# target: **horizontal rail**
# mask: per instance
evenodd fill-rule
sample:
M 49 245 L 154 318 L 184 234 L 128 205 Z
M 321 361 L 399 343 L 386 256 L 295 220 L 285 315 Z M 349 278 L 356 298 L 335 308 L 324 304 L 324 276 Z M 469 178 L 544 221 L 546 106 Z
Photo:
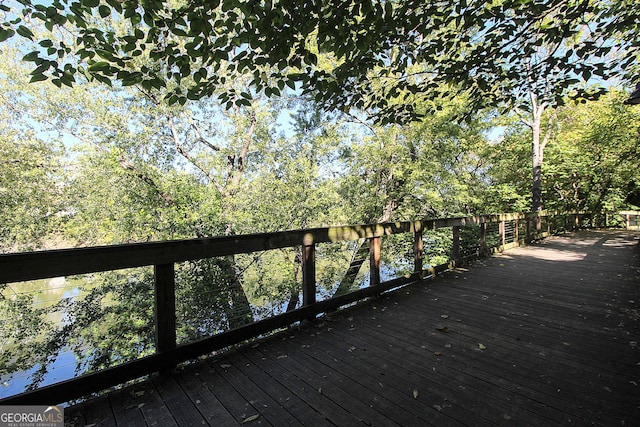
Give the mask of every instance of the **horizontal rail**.
M 266 233 L 157 242 L 128 244 L 7 254 L 0 255 L 0 283 L 7 283 L 123 269 L 153 265 L 159 265 L 200 259 L 298 246 L 304 244 L 347 241 L 415 231 L 457 226 L 476 225 L 487 222 L 495 222 L 525 217 L 521 214 L 502 214 L 455 218 L 418 220 L 419 221 L 331 227 Z
M 155 287 L 154 291 L 155 303 L 156 353 L 129 362 L 6 398 L 0 400 L 0 404 L 51 404 L 68 401 L 155 372 L 171 369 L 177 364 L 213 351 L 222 349 L 305 320 L 314 318 L 318 315 L 444 271 L 470 259 L 543 237 L 558 228 L 551 222 L 562 220 L 561 230 L 580 228 L 581 219 L 592 215 L 584 213 L 572 213 L 564 214 L 542 212 L 530 214 L 500 214 L 348 226 L 319 228 L 258 234 L 173 241 L 131 244 L 0 255 L 0 284 L 145 266 L 154 266 Z M 176 345 L 175 298 L 175 263 L 200 259 L 255 252 L 288 247 L 300 247 L 303 276 L 302 283 L 303 304 L 300 308 L 186 344 Z M 370 239 L 370 286 L 342 295 L 320 301 L 315 301 L 316 285 L 315 244 L 355 240 L 363 238 Z M 400 233 L 413 233 L 414 272 L 405 276 L 380 283 L 380 237 Z M 423 236 L 426 231 L 451 227 L 453 245 L 449 261 L 440 265 L 423 268 Z M 476 225 L 480 231 L 480 240 L 474 243 L 472 253 L 465 253 L 461 229 Z M 498 234 L 496 244 L 488 245 L 490 227 Z

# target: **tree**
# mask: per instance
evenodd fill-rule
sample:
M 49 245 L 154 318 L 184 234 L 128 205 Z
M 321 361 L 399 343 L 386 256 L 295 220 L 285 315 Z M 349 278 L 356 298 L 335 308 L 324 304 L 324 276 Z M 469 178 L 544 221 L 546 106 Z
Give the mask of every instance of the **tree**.
M 482 162 L 478 155 L 485 142 L 483 132 L 485 128 L 484 117 L 477 115 L 475 119 L 466 121 L 458 120 L 457 113 L 467 100 L 462 96 L 440 101 L 435 113 L 427 114 L 428 105 L 423 107 L 425 117 L 421 121 L 402 125 L 366 127 L 366 135 L 357 136 L 364 126 L 359 123 L 345 150 L 345 165 L 347 169 L 341 191 L 342 197 L 351 201 L 352 213 L 349 220 L 357 222 L 384 222 L 401 219 L 405 220 L 420 217 L 431 217 L 471 212 L 476 206 L 476 192 L 483 184 L 477 181 Z M 417 104 L 415 108 L 419 111 L 421 105 Z
M 500 107 L 503 111 L 522 110 L 521 119 L 532 131 L 532 211 L 542 209 L 541 169 L 553 119 L 543 132 L 541 121 L 545 111 L 563 103 L 567 96 L 595 99 L 605 90 L 578 85 L 580 79 L 625 77 L 629 81 L 636 76 L 640 35 L 640 8 L 632 0 L 598 1 L 547 0 L 543 2 L 507 0 L 496 2 L 432 2 L 427 5 L 420 1 L 311 2 L 304 0 L 281 3 L 233 0 L 191 2 L 180 6 L 167 2 L 124 2 L 95 0 L 70 3 L 57 0 L 50 7 L 25 1 L 21 13 L 4 6 L 7 20 L 1 26 L 0 41 L 17 34 L 27 39 L 38 40 L 24 23 L 27 18 L 43 22 L 47 28 L 64 27 L 74 32 L 74 48 L 71 41 L 57 43 L 41 38 L 38 48 L 24 57 L 35 65 L 32 81 L 51 79 L 56 85 L 72 85 L 77 73 L 110 84 L 114 80 L 126 85 L 141 85 L 145 90 L 164 89 L 169 104 L 184 104 L 189 99 L 217 96 L 227 107 L 247 105 L 256 93 L 279 96 L 286 90 L 302 92 L 311 96 L 326 109 L 369 111 L 381 123 L 406 122 L 423 116 L 415 107 L 414 97 L 436 100 L 452 90 L 466 93 L 468 103 L 461 116 L 488 105 Z M 221 93 L 228 80 L 247 77 L 253 91 L 229 87 Z M 128 23 L 124 32 L 105 24 L 105 18 L 113 16 Z M 331 58 L 330 67 L 318 64 L 318 53 Z M 153 63 L 140 63 L 137 58 L 147 55 Z
M 46 241 L 56 233 L 64 207 L 60 202 L 60 177 L 64 174 L 61 155 L 62 149 L 54 144 L 39 140 L 27 132 L 17 135 L 13 129 L 0 129 L 0 252 L 16 252 L 40 248 L 50 243 Z M 1 123 L 8 123 L 11 119 L 3 118 Z
M 583 210 L 596 212 L 635 208 L 640 200 L 638 196 L 638 126 L 639 121 L 637 108 L 623 105 L 628 94 L 614 90 L 599 100 L 588 103 L 567 103 L 556 111 L 557 116 L 554 133 L 551 137 L 543 168 L 543 196 L 549 209 L 566 210 Z M 513 116 L 510 123 L 505 123 L 506 128 L 505 137 L 483 155 L 488 164 L 487 175 L 490 186 L 485 197 L 486 208 L 492 211 L 518 210 L 526 205 L 526 195 L 529 190 L 530 178 L 526 172 L 526 166 L 530 159 L 530 152 L 526 149 L 531 130 Z
M 585 210 L 600 212 L 604 210 L 613 211 L 634 208 L 640 201 L 640 181 L 638 155 L 640 136 L 640 113 L 637 108 L 624 105 L 627 94 L 620 91 L 613 91 L 597 102 L 589 105 L 578 104 L 564 107 L 558 117 L 558 130 L 553 146 L 550 150 L 548 164 L 545 168 L 548 197 L 551 208 Z
M 39 249 L 53 244 L 54 235 L 58 233 L 66 213 L 62 196 L 68 170 L 64 157 L 66 153 L 65 147 L 52 135 L 47 132 L 51 129 L 44 128 L 36 122 L 20 119 L 22 105 L 30 103 L 32 99 L 26 90 L 33 89 L 33 85 L 28 85 L 28 78 L 24 74 L 17 76 L 13 72 L 15 64 L 12 60 L 0 63 L 0 74 L 4 75 L 0 82 L 0 181 L 0 252 L 13 252 Z

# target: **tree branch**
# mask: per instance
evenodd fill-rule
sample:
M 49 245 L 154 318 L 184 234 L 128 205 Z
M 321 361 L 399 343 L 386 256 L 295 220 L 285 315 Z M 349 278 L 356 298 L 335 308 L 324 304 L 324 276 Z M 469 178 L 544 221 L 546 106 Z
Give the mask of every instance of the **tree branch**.
M 189 117 L 189 121 L 191 129 L 195 132 L 197 141 L 202 143 L 214 151 L 218 152 L 221 151 L 220 147 L 214 145 L 204 138 L 202 136 L 199 130 L 194 121 L 191 117 Z
M 553 125 L 557 119 L 558 111 L 554 109 L 554 113 L 549 118 L 547 125 L 547 129 L 546 129 L 544 137 L 540 144 L 540 148 L 543 152 L 545 148 L 549 141 L 550 141 L 553 129 Z
M 122 155 L 120 155 L 118 160 L 121 166 L 126 170 L 131 172 L 142 181 L 154 189 L 159 196 L 163 199 L 168 206 L 174 205 L 175 203 L 174 199 L 169 195 L 160 189 L 156 182 L 149 176 L 135 167 L 136 166 L 132 163 Z
M 533 122 L 527 119 L 521 110 L 517 106 L 513 108 L 515 113 L 516 114 L 521 122 L 530 128 L 533 128 Z
M 257 119 L 255 114 L 252 110 L 250 113 L 250 126 L 245 136 L 243 146 L 239 154 L 236 162 L 231 163 L 231 159 L 230 160 L 230 164 L 232 179 L 232 183 L 235 187 L 239 184 L 240 178 L 245 169 L 246 159 L 248 152 L 254 136 L 257 125 Z M 235 157 L 231 158 L 235 161 Z
M 185 150 L 180 140 L 176 126 L 172 116 L 166 116 L 167 121 L 170 129 L 174 145 L 179 154 L 180 154 L 188 161 L 205 175 L 209 181 L 213 184 L 217 191 L 223 196 L 225 195 L 225 190 L 223 186 L 218 183 L 215 177 L 210 174 L 210 172 L 200 165 L 195 158 L 192 157 L 187 150 Z

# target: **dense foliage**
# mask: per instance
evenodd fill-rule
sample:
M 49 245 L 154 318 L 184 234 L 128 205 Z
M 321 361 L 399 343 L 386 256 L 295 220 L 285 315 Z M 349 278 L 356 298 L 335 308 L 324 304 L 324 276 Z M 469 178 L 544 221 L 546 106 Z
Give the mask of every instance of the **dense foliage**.
M 579 78 L 624 76 L 633 78 L 640 39 L 640 10 L 635 0 L 587 1 L 559 0 L 427 2 L 415 0 L 393 1 L 325 1 L 299 0 L 282 2 L 247 0 L 206 0 L 185 2 L 96 0 L 55 0 L 47 5 L 28 0 L 22 0 L 13 6 L 1 5 L 6 15 L 0 30 L 0 40 L 7 40 L 16 34 L 38 43 L 24 58 L 34 63 L 33 80 L 51 79 L 53 83 L 71 85 L 79 74 L 102 81 L 168 91 L 165 95 L 170 104 L 215 96 L 228 107 L 248 105 L 256 94 L 277 95 L 300 88 L 327 109 L 368 109 L 385 123 L 411 119 L 425 112 L 410 102 L 401 102 L 417 94 L 432 99 L 451 89 L 466 91 L 473 106 L 502 103 L 516 105 L 529 94 L 532 80 L 537 92 L 544 90 L 552 103 L 562 103 L 567 89 L 575 86 Z M 36 35 L 32 23 L 40 23 L 51 31 L 62 27 L 71 33 L 64 41 Z M 249 77 L 251 90 L 241 92 L 233 87 L 219 94 L 218 89 L 232 79 Z M 620 63 L 612 62 L 609 54 L 615 46 Z M 330 56 L 330 63 L 319 64 L 319 54 Z M 576 88 L 576 95 L 585 93 L 585 88 Z M 153 62 L 139 61 L 144 56 Z

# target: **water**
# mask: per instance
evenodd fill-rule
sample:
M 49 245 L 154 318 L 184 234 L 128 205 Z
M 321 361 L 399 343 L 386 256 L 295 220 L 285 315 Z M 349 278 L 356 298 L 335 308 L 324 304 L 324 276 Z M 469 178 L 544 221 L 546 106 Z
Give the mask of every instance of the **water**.
M 3 291 L 4 298 L 9 299 L 15 298 L 19 294 L 32 295 L 34 308 L 44 308 L 51 307 L 62 299 L 69 299 L 76 300 L 83 297 L 86 291 L 81 290 L 87 285 L 86 280 L 78 279 L 69 279 L 62 277 L 49 279 L 11 284 Z M 77 360 L 76 356 L 71 349 L 63 347 L 57 358 L 49 365 L 47 373 L 38 385 L 40 387 L 73 378 L 76 374 Z M 0 376 L 0 398 L 8 397 L 25 391 L 32 381 L 31 375 L 38 370 L 38 365 L 30 369 Z M 386 281 L 399 276 L 412 267 L 410 261 L 399 265 L 390 266 L 382 264 L 381 269 L 381 280 Z M 270 315 L 286 312 L 286 303 L 264 310 L 274 303 L 264 302 L 259 307 L 253 304 L 254 308 L 261 309 Z M 317 293 L 317 300 L 321 301 L 332 297 L 340 282 L 335 282 L 333 287 L 325 288 L 318 286 Z M 47 320 L 59 327 L 65 324 L 65 314 L 60 312 L 53 312 L 47 315 Z M 364 266 L 360 273 L 357 288 L 367 287 L 369 283 L 368 266 Z M 12 350 L 4 342 L 0 342 L 3 352 L 9 352 Z M 259 309 L 256 313 L 257 320 L 261 317 Z
M 38 385 L 39 387 L 52 384 L 69 379 L 74 377 L 76 365 L 76 358 L 72 351 L 64 348 L 54 362 L 50 365 L 48 373 L 44 377 L 42 382 Z M 35 367 L 27 371 L 22 371 L 0 377 L 1 384 L 0 393 L 0 398 L 8 397 L 25 391 L 27 387 L 32 383 L 31 376 L 39 367 Z
M 55 278 L 8 284 L 1 294 L 8 300 L 14 299 L 19 295 L 28 295 L 33 297 L 33 308 L 48 308 L 66 298 L 76 299 L 82 296 L 81 287 L 82 281 L 77 279 L 70 280 L 63 277 Z M 74 377 L 76 365 L 76 356 L 69 348 L 63 348 L 54 362 L 50 364 L 48 373 L 44 377 L 39 386 L 48 385 Z M 35 365 L 32 369 L 5 374 L 0 376 L 0 398 L 11 396 L 25 391 L 32 381 L 31 376 L 40 367 Z M 61 311 L 47 313 L 46 320 L 57 326 L 63 326 L 65 315 Z M 1 351 L 5 353 L 11 353 L 11 344 L 4 341 L 4 337 L 0 337 Z

